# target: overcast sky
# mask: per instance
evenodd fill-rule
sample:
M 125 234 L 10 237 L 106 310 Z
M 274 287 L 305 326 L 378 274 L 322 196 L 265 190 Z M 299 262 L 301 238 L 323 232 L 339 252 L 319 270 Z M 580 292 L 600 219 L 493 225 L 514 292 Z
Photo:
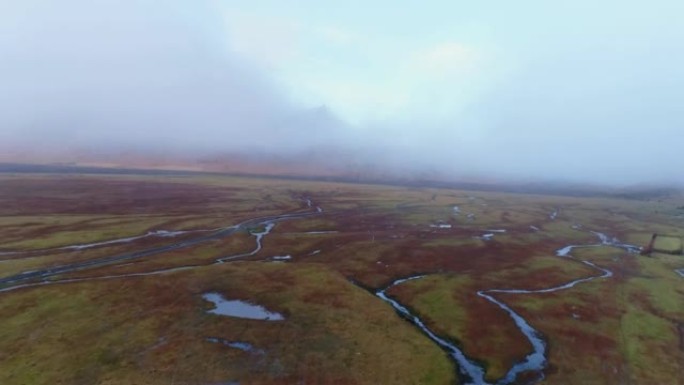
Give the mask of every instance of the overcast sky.
M 628 1 L 456 1 L 450 0 L 394 1 L 170 0 L 161 2 L 152 0 L 0 0 L 0 146 L 20 146 L 77 148 L 133 147 L 204 153 L 254 151 L 293 154 L 323 147 L 359 148 L 378 165 L 415 166 L 456 176 L 473 175 L 613 183 L 672 182 L 684 184 L 684 3 L 680 0 Z

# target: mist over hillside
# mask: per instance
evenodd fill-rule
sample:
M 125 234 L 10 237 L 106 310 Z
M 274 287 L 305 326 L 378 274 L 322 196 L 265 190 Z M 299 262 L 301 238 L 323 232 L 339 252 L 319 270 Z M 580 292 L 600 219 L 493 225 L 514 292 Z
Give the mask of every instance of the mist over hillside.
M 684 118 L 678 111 L 684 88 L 684 53 L 674 49 L 684 36 L 678 17 L 684 10 L 680 2 L 660 1 L 647 5 L 611 1 L 596 5 L 585 0 L 562 6 L 531 1 L 494 7 L 441 3 L 400 6 L 384 2 L 328 12 L 323 5 L 308 0 L 296 7 L 266 0 L 248 6 L 232 1 L 170 1 L 161 6 L 154 1 L 70 0 L 57 3 L 41 0 L 0 4 L 0 135 L 1 161 L 39 163 L 68 162 L 122 166 L 156 166 L 234 171 L 452 180 L 555 181 L 626 186 L 638 184 L 684 185 L 680 168 Z M 378 19 L 386 20 L 382 29 L 375 24 Z

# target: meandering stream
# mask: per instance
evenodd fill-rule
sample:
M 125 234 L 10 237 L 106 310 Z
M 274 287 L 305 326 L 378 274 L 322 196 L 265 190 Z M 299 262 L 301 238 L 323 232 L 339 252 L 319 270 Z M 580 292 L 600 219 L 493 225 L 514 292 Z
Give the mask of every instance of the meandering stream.
M 68 245 L 64 246 L 37 249 L 15 250 L 0 252 L 0 256 L 5 255 L 12 255 L 23 254 L 27 255 L 64 250 L 72 250 L 76 251 L 83 250 L 105 246 L 120 244 L 131 243 L 142 239 L 155 237 L 160 238 L 173 238 L 181 235 L 206 232 L 214 232 L 222 229 L 207 229 L 185 230 L 159 230 L 149 231 L 141 235 L 113 239 L 89 243 Z
M 161 247 L 114 256 L 22 273 L 0 279 L 0 284 L 7 284 L 11 285 L 0 290 L 2 292 L 28 287 L 65 283 L 155 275 L 226 262 L 255 255 L 262 249 L 262 240 L 274 227 L 276 222 L 291 219 L 300 218 L 320 213 L 324 211 L 307 199 L 306 204 L 311 211 L 250 219 L 234 226 L 222 228 L 200 237 Z M 519 330 L 528 339 L 533 351 L 511 367 L 502 378 L 492 384 L 505 385 L 514 383 L 521 373 L 535 373 L 538 380 L 542 379 L 548 363 L 547 354 L 547 345 L 541 333 L 532 326 L 519 314 L 495 295 L 500 294 L 538 294 L 554 292 L 569 289 L 579 284 L 598 279 L 609 278 L 614 274 L 609 270 L 596 265 L 590 261 L 577 259 L 570 254 L 574 249 L 581 248 L 611 246 L 635 253 L 640 251 L 639 247 L 623 243 L 602 233 L 591 232 L 599 238 L 599 243 L 583 245 L 569 245 L 555 251 L 557 257 L 583 264 L 597 271 L 597 275 L 580 278 L 551 287 L 538 289 L 495 288 L 477 291 L 476 295 L 494 304 L 510 316 Z M 250 252 L 221 257 L 208 264 L 198 265 L 187 265 L 146 272 L 49 281 L 45 279 L 51 276 L 159 253 L 193 245 L 231 235 L 239 229 L 261 228 L 260 231 L 249 231 L 255 238 L 255 248 Z M 376 291 L 375 295 L 392 306 L 396 311 L 411 322 L 429 338 L 444 350 L 456 364 L 463 383 L 471 385 L 489 385 L 485 378 L 486 369 L 478 360 L 468 356 L 454 343 L 440 336 L 426 326 L 424 322 L 404 305 L 386 293 L 392 288 L 408 281 L 424 278 L 424 274 L 396 280 L 384 289 Z M 39 282 L 20 283 L 31 279 L 43 279 Z M 684 276 L 684 269 L 677 269 L 677 273 Z M 505 230 L 487 230 L 491 232 L 505 232 Z M 154 236 L 164 236 L 159 233 Z
M 108 279 L 152 275 L 175 271 L 184 270 L 206 265 L 189 265 L 163 269 L 155 271 L 79 279 L 70 279 L 51 281 L 45 281 L 50 277 L 76 271 L 108 265 L 123 261 L 131 260 L 197 245 L 209 241 L 226 237 L 245 229 L 264 227 L 264 231 L 250 233 L 256 237 L 256 248 L 250 252 L 218 258 L 214 263 L 222 263 L 226 261 L 242 258 L 254 255 L 260 251 L 262 246 L 262 238 L 270 232 L 276 223 L 281 221 L 306 217 L 320 214 L 323 210 L 317 205 L 315 209 L 310 211 L 277 215 L 248 219 L 236 225 L 215 230 L 205 235 L 168 245 L 116 255 L 101 257 L 78 262 L 34 270 L 26 271 L 13 275 L 0 278 L 0 286 L 5 285 L 10 287 L 1 288 L 0 292 L 10 291 L 15 289 L 57 283 L 78 282 L 91 279 Z M 24 284 L 22 282 L 31 281 L 40 279 L 44 281 Z
M 587 245 L 569 245 L 556 251 L 557 256 L 587 265 L 602 274 L 573 280 L 553 287 L 532 290 L 524 289 L 501 289 L 497 288 L 478 291 L 476 294 L 497 306 L 507 313 L 512 319 L 520 331 L 528 340 L 532 346 L 532 352 L 511 367 L 503 377 L 492 384 L 503 385 L 512 384 L 522 372 L 532 372 L 536 374 L 538 381 L 544 378 L 543 372 L 547 365 L 547 345 L 541 333 L 532 326 L 521 316 L 510 307 L 493 295 L 498 294 L 536 294 L 554 292 L 571 288 L 579 284 L 597 279 L 608 278 L 614 275 L 610 270 L 600 267 L 589 261 L 577 259 L 570 254 L 574 248 L 597 247 L 608 246 L 620 248 L 631 253 L 639 252 L 640 248 L 636 246 L 620 243 L 617 239 L 609 237 L 602 233 L 591 232 L 599 238 L 600 243 Z M 427 327 L 424 322 L 404 305 L 386 294 L 389 289 L 408 281 L 422 278 L 426 275 L 419 275 L 394 281 L 387 287 L 374 293 L 380 298 L 391 305 L 395 310 L 410 321 L 428 337 L 446 351 L 457 365 L 462 382 L 467 385 L 489 385 L 485 378 L 485 368 L 475 360 L 469 357 L 455 344 L 439 336 Z

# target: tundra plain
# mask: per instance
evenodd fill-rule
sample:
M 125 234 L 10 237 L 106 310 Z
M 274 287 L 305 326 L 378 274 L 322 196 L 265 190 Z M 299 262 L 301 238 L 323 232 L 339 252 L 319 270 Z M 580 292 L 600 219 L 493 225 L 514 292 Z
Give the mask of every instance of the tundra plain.
M 684 256 L 662 253 L 640 256 L 636 247 L 647 245 L 653 233 L 669 234 L 660 249 L 680 247 L 684 231 L 683 197 L 676 195 L 627 199 L 615 197 L 576 197 L 206 175 L 74 175 L 1 173 L 0 179 L 0 384 L 444 384 L 465 383 L 616 384 L 684 384 Z M 208 292 L 262 307 L 283 319 L 248 319 L 211 313 L 214 305 L 203 297 Z M 478 293 L 490 295 L 526 322 L 543 346 L 543 360 L 536 369 L 523 370 L 507 381 L 507 374 L 536 350 L 509 312 Z M 427 334 L 426 330 L 457 349 L 484 373 L 480 380 L 468 375 L 446 347 Z M 377 294 L 382 291 L 411 314 L 403 314 Z

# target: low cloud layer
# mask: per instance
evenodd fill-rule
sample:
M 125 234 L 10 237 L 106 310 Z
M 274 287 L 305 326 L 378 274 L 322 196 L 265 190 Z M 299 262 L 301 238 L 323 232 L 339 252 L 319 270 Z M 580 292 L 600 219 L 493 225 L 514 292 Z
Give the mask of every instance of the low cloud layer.
M 129 149 L 198 156 L 237 153 L 291 155 L 328 150 L 343 164 L 362 164 L 394 171 L 435 172 L 444 176 L 619 183 L 684 183 L 680 155 L 684 145 L 684 119 L 679 106 L 684 97 L 684 53 L 677 47 L 684 38 L 684 28 L 678 19 L 684 8 L 676 1 L 657 1 L 647 5 L 608 1 L 599 5 L 585 0 L 566 5 L 535 1 L 467 6 L 437 1 L 426 4 L 348 4 L 328 13 L 321 3 L 302 1 L 297 8 L 280 2 L 190 1 L 172 0 L 163 4 L 150 0 L 115 1 L 111 0 L 23 1 L 0 4 L 0 146 L 6 148 L 97 150 Z
M 154 1 L 121 2 L 105 0 L 92 1 L 70 0 L 60 3 L 30 0 L 10 5 L 1 10 L 4 29 L 1 43 L 0 75 L 4 89 L 1 115 L 4 141 L 28 141 L 39 146 L 47 143 L 68 146 L 108 146 L 163 147 L 172 150 L 231 150 L 242 146 L 268 149 L 296 145 L 298 141 L 289 133 L 319 130 L 315 112 L 295 109 L 273 84 L 266 74 L 258 72 L 232 53 L 221 37 L 225 33 L 209 2 L 170 1 L 161 7 Z M 6 24 L 4 19 L 11 19 L 14 23 Z

